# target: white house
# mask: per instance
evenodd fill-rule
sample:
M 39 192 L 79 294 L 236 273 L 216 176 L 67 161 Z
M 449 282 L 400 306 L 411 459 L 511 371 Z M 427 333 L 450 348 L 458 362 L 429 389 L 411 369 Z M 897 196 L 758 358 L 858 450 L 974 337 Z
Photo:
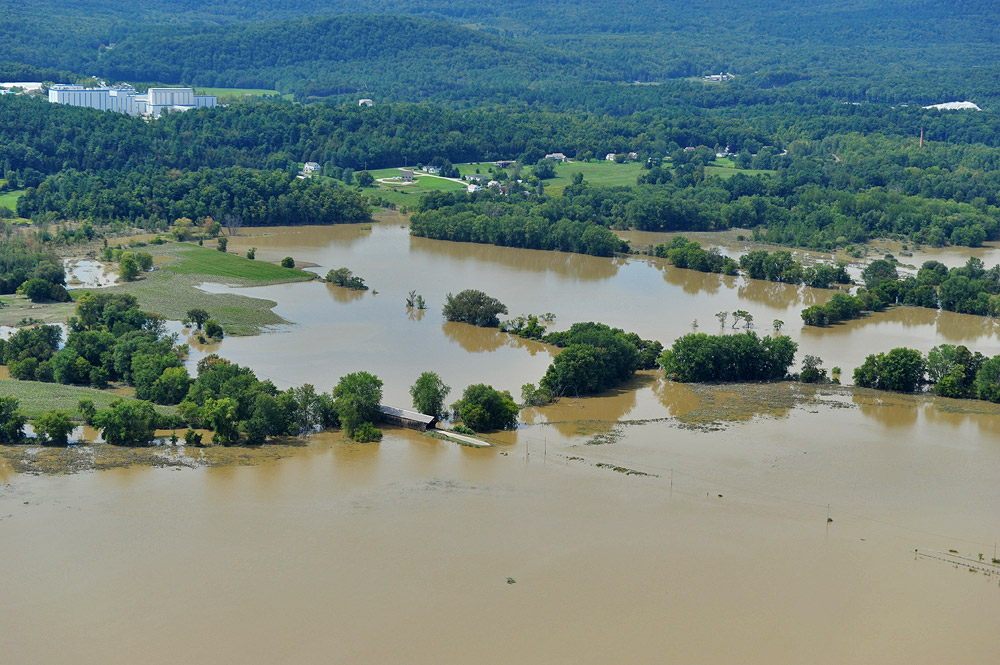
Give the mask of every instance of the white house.
M 365 98 L 363 99 L 359 99 L 359 106 L 372 107 L 373 105 L 373 100 L 371 99 Z
M 564 153 L 559 152 L 555 153 L 545 154 L 545 159 L 558 162 L 566 162 L 567 158 Z
M 481 190 L 481 186 L 477 184 L 473 183 L 474 184 L 469 184 L 467 187 L 467 192 L 471 194 L 477 192 Z
M 615 153 L 608 153 L 606 156 L 606 161 L 611 161 L 611 162 L 615 161 Z
M 320 169 L 320 165 L 315 162 L 306 162 L 301 170 L 304 175 L 310 175 Z

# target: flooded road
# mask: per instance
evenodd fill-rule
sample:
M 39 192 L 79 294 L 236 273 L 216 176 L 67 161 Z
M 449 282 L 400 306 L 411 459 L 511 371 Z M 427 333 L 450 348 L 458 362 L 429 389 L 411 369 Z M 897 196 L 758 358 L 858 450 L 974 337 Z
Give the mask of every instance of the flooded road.
M 0 613 L 4 663 L 294 663 L 694 663 L 827 664 L 992 662 L 1000 649 L 1000 573 L 986 574 L 1000 528 L 1000 409 L 990 404 L 783 384 L 750 390 L 677 385 L 644 371 L 618 391 L 524 411 L 520 430 L 495 435 L 496 447 L 477 450 L 392 428 L 378 445 L 345 443 L 337 433 L 318 435 L 288 457 L 246 466 L 187 469 L 134 468 L 61 476 L 23 476 L 0 464 Z M 408 386 L 424 368 L 438 371 L 457 397 L 466 384 L 481 381 L 512 391 L 542 375 L 551 357 L 548 348 L 491 331 L 443 322 L 439 309 L 446 293 L 477 287 L 502 300 L 515 314 L 554 312 L 557 330 L 581 320 L 599 320 L 669 343 L 698 320 L 701 332 L 716 332 L 715 311 L 749 310 L 763 335 L 778 317 L 801 348 L 849 371 L 868 353 L 904 344 L 925 350 L 940 342 L 965 343 L 991 356 L 1000 352 L 995 332 L 983 319 L 903 308 L 825 330 L 801 328 L 797 310 L 830 297 L 822 292 L 676 270 L 654 260 L 612 260 L 408 238 L 405 227 L 384 223 L 367 232 L 354 225 L 231 239 L 231 251 L 256 246 L 258 259 L 317 263 L 317 273 L 347 265 L 379 293 L 353 294 L 317 282 L 240 290 L 278 301 L 277 313 L 296 324 L 252 339 L 228 337 L 213 350 L 285 386 L 309 381 L 326 391 L 347 371 L 370 370 L 385 381 L 386 402 L 409 405 Z M 430 302 L 422 318 L 403 307 L 411 288 Z

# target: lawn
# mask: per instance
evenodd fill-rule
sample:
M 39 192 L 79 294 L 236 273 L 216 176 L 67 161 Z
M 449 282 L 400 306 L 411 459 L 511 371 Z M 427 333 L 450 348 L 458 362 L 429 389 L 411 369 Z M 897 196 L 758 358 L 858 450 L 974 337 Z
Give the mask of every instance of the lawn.
M 25 194 L 27 190 L 16 190 L 14 191 L 0 193 L 0 205 L 16 211 L 16 204 L 19 198 Z
M 430 175 L 422 175 L 418 172 L 415 176 L 414 183 L 405 185 L 399 182 L 381 183 L 377 182 L 375 191 L 365 190 L 366 194 L 376 194 L 382 198 L 399 206 L 412 206 L 417 204 L 422 194 L 433 191 L 463 191 L 467 186 L 466 184 Z M 399 175 L 399 168 L 375 170 L 371 174 L 377 179 L 391 178 Z
M 78 410 L 78 402 L 82 399 L 90 399 L 97 409 L 107 408 L 114 399 L 133 399 L 110 391 L 104 391 L 86 387 L 49 383 L 3 379 L 0 383 L 0 396 L 13 396 L 18 398 L 20 410 L 30 418 L 35 418 L 51 410 L 60 410 L 68 412 L 74 420 L 83 420 Z M 176 407 L 155 406 L 157 411 L 163 413 L 176 413 Z
M 266 96 L 280 95 L 279 91 L 272 89 L 231 88 L 195 88 L 195 94 L 202 95 L 214 95 L 220 97 Z

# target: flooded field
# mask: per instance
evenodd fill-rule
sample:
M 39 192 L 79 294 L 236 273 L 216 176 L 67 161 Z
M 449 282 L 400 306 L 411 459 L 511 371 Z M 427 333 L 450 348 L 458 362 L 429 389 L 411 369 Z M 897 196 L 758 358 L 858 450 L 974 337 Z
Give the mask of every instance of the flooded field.
M 524 411 L 520 430 L 494 435 L 494 448 L 474 449 L 392 428 L 380 444 L 352 444 L 335 433 L 314 436 L 303 448 L 194 468 L 140 466 L 55 476 L 20 474 L 0 462 L 0 617 L 6 662 L 481 663 L 889 663 L 992 662 L 1000 649 L 1000 569 L 990 564 L 1000 530 L 1000 413 L 994 405 L 830 387 L 815 388 L 786 384 L 748 388 L 683 386 L 664 381 L 657 372 L 643 372 L 619 391 Z M 284 386 L 309 382 L 327 391 L 342 374 L 363 368 L 383 378 L 387 403 L 409 405 L 408 387 L 425 368 L 438 371 L 457 397 L 468 383 L 483 382 L 518 393 L 521 384 L 540 378 L 552 356 L 548 347 L 441 320 L 445 294 L 478 287 L 506 303 L 513 314 L 553 312 L 556 329 L 595 319 L 669 343 L 689 330 L 718 331 L 717 311 L 749 310 L 761 335 L 779 318 L 801 349 L 849 372 L 871 352 L 906 344 L 925 351 L 940 342 L 964 343 L 991 356 L 1000 352 L 991 321 L 906 307 L 826 330 L 803 329 L 797 312 L 831 293 L 676 270 L 657 260 L 616 260 L 416 239 L 397 223 L 382 222 L 368 232 L 357 226 L 279 230 L 230 240 L 231 252 L 257 246 L 257 259 L 316 263 L 318 273 L 346 265 L 374 290 L 357 295 L 316 282 L 238 290 L 278 302 L 276 312 L 294 325 L 192 351 L 192 361 L 213 350 Z M 429 301 L 422 316 L 403 307 L 411 288 Z

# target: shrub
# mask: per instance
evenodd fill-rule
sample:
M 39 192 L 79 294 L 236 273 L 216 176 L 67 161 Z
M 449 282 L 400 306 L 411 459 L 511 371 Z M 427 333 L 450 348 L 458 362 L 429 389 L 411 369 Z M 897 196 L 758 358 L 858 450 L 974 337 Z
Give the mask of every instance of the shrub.
M 295 267 L 295 262 L 293 258 L 289 256 L 282 258 L 281 265 L 282 267 L 291 269 Z
M 354 441 L 362 443 L 381 441 L 383 433 L 370 422 L 364 422 L 355 429 L 352 437 Z

